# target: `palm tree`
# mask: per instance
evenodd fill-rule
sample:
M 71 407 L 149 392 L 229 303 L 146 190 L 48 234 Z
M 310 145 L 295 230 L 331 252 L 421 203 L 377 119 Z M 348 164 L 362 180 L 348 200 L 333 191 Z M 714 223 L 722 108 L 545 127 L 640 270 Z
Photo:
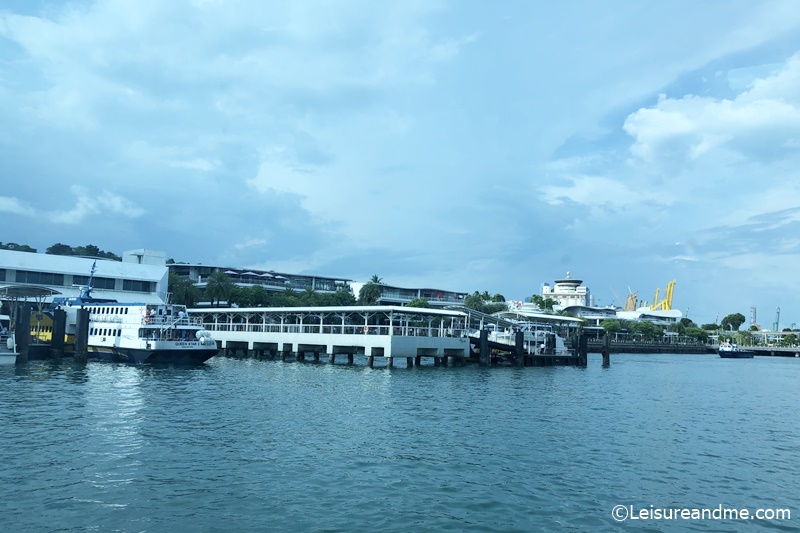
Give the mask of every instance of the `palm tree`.
M 382 284 L 382 278 L 381 278 L 376 274 L 372 276 L 372 277 L 370 280 L 371 283 L 380 284 Z
M 229 301 L 230 297 L 234 290 L 235 285 L 225 273 L 217 271 L 213 273 L 208 277 L 205 291 L 205 295 L 214 306 L 217 306 L 221 300 Z
M 369 281 L 360 288 L 358 301 L 360 305 L 376 305 L 381 295 L 380 284 L 373 281 Z
M 168 284 L 170 292 L 172 293 L 175 303 L 185 305 L 188 307 L 193 307 L 199 299 L 200 295 L 200 291 L 196 285 L 188 278 L 178 275 L 170 271 Z

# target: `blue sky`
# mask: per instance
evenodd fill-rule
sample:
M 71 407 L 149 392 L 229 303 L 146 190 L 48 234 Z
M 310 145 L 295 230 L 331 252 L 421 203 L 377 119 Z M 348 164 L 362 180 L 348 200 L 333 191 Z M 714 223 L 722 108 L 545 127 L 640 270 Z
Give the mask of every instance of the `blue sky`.
M 800 320 L 800 278 L 800 12 L 795 1 L 546 2 L 516 1 L 322 1 L 107 0 L 68 2 L 5 1 L 0 8 L 0 228 L 0 240 L 45 248 L 54 243 L 93 244 L 113 252 L 144 247 L 164 250 L 175 260 L 347 277 L 361 282 L 376 273 L 389 284 L 499 293 L 521 300 L 568 271 L 589 286 L 601 305 L 617 303 L 631 290 L 650 301 L 656 288 L 676 279 L 674 305 L 700 323 L 757 306 L 760 323 L 770 326 L 780 305 L 782 328 Z

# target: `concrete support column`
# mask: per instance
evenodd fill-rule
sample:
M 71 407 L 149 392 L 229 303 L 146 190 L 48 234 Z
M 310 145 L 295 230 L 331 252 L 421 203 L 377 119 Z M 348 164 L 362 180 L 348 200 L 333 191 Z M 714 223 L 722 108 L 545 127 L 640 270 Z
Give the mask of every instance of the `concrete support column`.
M 480 360 L 480 366 L 489 366 L 491 363 L 491 355 L 489 347 L 488 338 L 489 331 L 483 328 L 480 332 L 479 342 Z
M 524 333 L 521 331 L 517 331 L 515 334 L 515 362 L 516 366 L 524 366 L 525 359 L 524 344 Z
M 329 363 L 331 364 L 335 364 L 335 354 L 331 353 L 329 355 Z
M 412 357 L 407 357 L 407 368 L 413 368 L 414 366 L 414 358 Z
M 89 311 L 86 309 L 78 309 L 76 317 L 76 328 L 74 354 L 74 361 L 78 363 L 85 363 L 88 358 L 88 342 L 89 320 Z
M 393 366 L 393 357 L 391 356 L 389 356 L 385 358 L 386 360 L 386 365 L 388 368 L 392 368 Z
M 604 338 L 602 353 L 602 365 L 605 367 L 610 366 L 610 339 L 607 333 Z
M 315 362 L 319 362 L 320 358 L 320 356 L 319 352 L 313 352 L 313 358 Z
M 455 363 L 455 357 L 453 356 L 447 356 L 447 367 L 453 367 Z
M 352 365 L 354 362 L 354 355 L 352 354 L 348 354 L 347 358 L 348 360 L 348 364 Z
M 415 358 L 415 364 L 417 367 L 421 366 L 421 361 L 422 357 L 418 355 Z
M 372 369 L 374 361 L 374 356 L 370 355 L 368 356 L 367 357 L 367 366 Z
M 64 356 L 65 340 L 66 312 L 62 309 L 58 309 L 53 312 L 53 327 L 51 345 L 51 350 L 53 358 L 58 358 Z
M 20 365 L 27 364 L 29 355 L 29 347 L 31 335 L 30 330 L 31 329 L 30 322 L 32 310 L 32 306 L 28 305 L 21 305 L 19 308 L 14 332 L 17 354 L 15 364 Z
M 435 367 L 439 367 L 441 364 L 441 357 L 437 356 L 434 356 L 434 365 Z

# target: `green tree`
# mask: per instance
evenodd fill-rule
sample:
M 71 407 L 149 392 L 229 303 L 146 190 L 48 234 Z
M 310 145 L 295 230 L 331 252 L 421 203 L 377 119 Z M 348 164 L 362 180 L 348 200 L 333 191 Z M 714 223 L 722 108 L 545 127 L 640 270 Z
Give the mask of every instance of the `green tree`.
M 414 298 L 409 302 L 405 304 L 406 307 L 423 308 L 429 308 L 431 307 L 429 303 L 426 299 L 422 298 Z
M 643 340 L 655 340 L 663 335 L 664 331 L 662 327 L 656 325 L 651 322 L 643 320 L 630 322 L 627 329 L 633 334 L 641 336 Z
M 320 298 L 318 293 L 314 289 L 308 288 L 300 295 L 299 299 L 302 306 L 313 307 L 320 305 Z
M 789 345 L 793 345 L 797 343 L 797 337 L 793 334 L 788 334 L 783 337 L 783 343 Z
M 685 336 L 696 340 L 703 343 L 707 343 L 709 338 L 708 331 L 700 328 L 694 327 L 686 327 L 684 334 Z
M 667 327 L 667 331 L 674 332 L 680 335 L 684 335 L 687 328 L 683 322 L 684 321 L 681 321 L 671 324 Z
M 370 282 L 377 284 L 382 284 L 383 282 L 382 278 L 376 274 L 371 277 Z
M 723 318 L 720 325 L 723 330 L 730 331 L 738 331 L 740 326 L 746 321 L 745 317 L 740 313 L 736 313 L 727 315 Z
M 176 274 L 173 272 L 169 272 L 168 284 L 169 290 L 172 294 L 175 303 L 185 305 L 189 307 L 195 306 L 200 297 L 200 290 L 190 279 Z
M 545 298 L 539 295 L 535 294 L 531 296 L 531 303 L 535 304 L 538 308 L 547 312 L 552 312 L 554 306 L 558 304 L 557 300 L 550 298 Z
M 379 283 L 374 281 L 369 281 L 363 285 L 359 291 L 358 303 L 361 305 L 376 305 L 381 295 L 381 291 Z M 373 276 L 374 279 L 377 276 Z
M 330 295 L 331 303 L 328 305 L 339 306 L 351 306 L 356 304 L 356 298 L 350 290 L 344 289 L 343 288 L 336 291 L 336 292 Z
M 622 331 L 623 327 L 621 321 L 618 319 L 604 319 L 599 325 L 604 329 L 606 333 L 618 333 Z
M 205 291 L 205 296 L 214 306 L 218 306 L 221 301 L 231 302 L 229 301 L 234 292 L 235 285 L 225 273 L 217 271 L 211 274 L 207 279 Z
M 693 321 L 688 318 L 685 317 L 680 319 L 679 323 L 685 327 L 683 328 L 697 328 L 698 326 Z
M 710 323 L 706 324 L 702 324 L 701 329 L 709 331 L 715 331 L 721 328 L 720 327 L 720 326 L 715 323 Z
M 71 246 L 64 244 L 60 243 L 56 243 L 46 249 L 46 254 L 66 256 L 73 255 L 73 250 Z
M 37 251 L 36 249 L 31 247 L 27 245 L 23 245 L 11 242 L 4 244 L 0 241 L 0 249 L 4 249 L 9 250 L 23 252 L 36 253 Z

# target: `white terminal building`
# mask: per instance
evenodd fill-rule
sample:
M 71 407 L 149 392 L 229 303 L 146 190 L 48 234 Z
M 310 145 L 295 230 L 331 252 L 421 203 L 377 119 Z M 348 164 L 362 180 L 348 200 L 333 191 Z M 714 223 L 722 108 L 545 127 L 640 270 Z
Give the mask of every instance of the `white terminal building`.
M 632 321 L 644 320 L 659 325 L 666 326 L 679 321 L 682 317 L 682 312 L 677 309 L 672 309 L 672 289 L 668 285 L 668 297 L 660 302 L 655 302 L 650 306 L 645 305 L 637 308 L 628 310 L 613 306 L 603 307 L 596 306 L 589 288 L 582 285 L 583 281 L 578 279 L 573 279 L 568 271 L 563 279 L 555 280 L 553 287 L 546 283 L 542 286 L 542 297 L 552 299 L 558 302 L 554 308 L 559 311 L 563 311 L 571 316 L 583 318 L 587 321 L 589 327 L 599 328 L 602 321 L 608 319 L 618 319 Z
M 552 288 L 546 282 L 542 288 L 542 297 L 552 299 L 557 301 L 559 307 L 563 309 L 569 307 L 574 306 L 593 307 L 593 302 L 589 289 L 582 285 L 582 280 L 574 279 L 570 277 L 570 272 L 567 272 L 565 278 L 557 280 L 556 279 Z
M 24 299 L 26 293 L 39 295 L 42 304 L 51 301 L 53 296 L 79 297 L 82 287 L 87 285 L 92 268 L 97 263 L 93 281 L 95 297 L 156 304 L 166 301 L 168 289 L 168 272 L 165 253 L 161 251 L 139 249 L 123 252 L 121 261 L 97 258 L 91 258 L 5 250 L 0 250 L 0 294 L 6 294 L 3 299 L 10 299 L 18 296 Z

